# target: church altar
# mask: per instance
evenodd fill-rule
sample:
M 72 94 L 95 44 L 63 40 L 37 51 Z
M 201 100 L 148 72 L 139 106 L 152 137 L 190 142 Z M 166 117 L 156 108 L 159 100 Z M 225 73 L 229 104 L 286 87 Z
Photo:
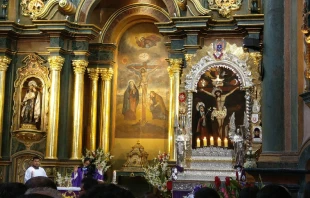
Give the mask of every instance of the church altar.
M 81 190 L 81 188 L 79 187 L 57 187 L 57 189 L 60 193 L 61 191 L 62 197 L 66 198 L 67 197 L 73 198 L 78 197 L 79 197 L 79 193 Z

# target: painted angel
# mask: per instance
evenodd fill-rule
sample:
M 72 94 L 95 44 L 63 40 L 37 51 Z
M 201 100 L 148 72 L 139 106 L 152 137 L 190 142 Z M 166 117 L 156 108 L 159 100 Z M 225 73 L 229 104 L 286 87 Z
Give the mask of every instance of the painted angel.
M 135 37 L 137 45 L 140 47 L 145 48 L 150 48 L 157 45 L 155 44 L 161 40 L 162 39 L 158 36 L 154 35 L 148 35 L 150 36 L 143 37 L 137 38 L 139 37 Z

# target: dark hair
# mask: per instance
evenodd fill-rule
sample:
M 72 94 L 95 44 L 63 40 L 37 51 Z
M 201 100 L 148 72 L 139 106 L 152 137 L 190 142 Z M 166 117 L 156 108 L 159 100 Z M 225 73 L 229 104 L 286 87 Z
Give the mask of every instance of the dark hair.
M 26 194 L 28 195 L 23 195 L 18 198 L 54 198 L 52 197 L 47 195 L 37 194 Z
M 204 197 L 213 198 L 220 198 L 220 197 L 216 190 L 212 188 L 208 187 L 202 187 L 204 188 L 200 188 L 196 193 L 195 191 L 194 197 L 197 198 L 206 198 Z
M 91 162 L 91 159 L 89 157 L 85 157 L 87 158 L 84 158 L 83 162 L 85 163 L 87 161 Z
M 260 132 L 260 129 L 259 128 L 255 128 L 254 131 L 256 131 Z
M 114 184 L 98 184 L 92 188 L 85 194 L 84 194 L 83 198 L 85 197 L 86 198 L 134 198 L 133 194 L 128 190 L 124 188 Z
M 16 198 L 24 194 L 27 190 L 27 186 L 25 184 L 14 182 L 10 182 L 8 183 L 4 183 L 0 184 L 0 197 L 3 198 Z
M 264 186 L 257 194 L 257 198 L 291 198 L 291 195 L 288 190 L 284 187 L 280 185 L 272 184 L 271 184 Z
M 83 190 L 86 191 L 93 187 L 94 185 L 95 187 L 98 183 L 99 182 L 95 179 L 91 177 L 86 177 L 82 179 L 81 184 L 83 184 Z
M 252 187 L 247 187 L 242 189 L 239 194 L 239 198 L 256 198 L 256 196 L 259 190 L 257 186 L 250 186 Z
M 25 184 L 28 188 L 46 187 L 52 188 L 54 189 L 57 189 L 57 187 L 55 183 L 50 179 L 46 177 L 42 176 L 37 176 L 39 177 L 34 177 L 29 179 Z
M 35 155 L 32 159 L 32 161 L 36 160 L 36 159 L 40 160 L 40 157 L 36 156 Z

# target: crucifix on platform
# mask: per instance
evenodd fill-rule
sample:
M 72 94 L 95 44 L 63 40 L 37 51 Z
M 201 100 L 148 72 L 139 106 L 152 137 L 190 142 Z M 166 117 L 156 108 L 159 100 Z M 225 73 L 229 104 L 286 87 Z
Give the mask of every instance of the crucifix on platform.
M 153 72 L 157 69 L 158 65 L 148 65 L 147 62 L 148 58 L 149 60 L 149 56 L 147 53 L 143 53 L 139 55 L 139 59 L 143 61 L 143 63 L 141 64 L 132 64 L 127 66 L 128 70 L 135 73 L 139 78 L 139 83 L 138 87 L 142 90 L 142 104 L 141 102 L 142 107 L 141 122 L 139 123 L 144 124 L 146 123 L 146 105 L 147 97 L 148 79 L 148 75 Z

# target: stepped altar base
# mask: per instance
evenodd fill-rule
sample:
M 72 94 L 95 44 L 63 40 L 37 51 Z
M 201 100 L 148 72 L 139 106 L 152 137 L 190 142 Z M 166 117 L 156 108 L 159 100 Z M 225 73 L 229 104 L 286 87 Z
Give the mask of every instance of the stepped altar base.
M 199 181 L 214 181 L 215 176 L 218 176 L 223 182 L 225 179 L 225 177 L 235 177 L 235 170 L 233 167 L 234 158 L 233 155 L 233 151 L 234 150 L 220 147 L 214 147 L 206 147 L 194 149 L 192 151 L 192 155 L 186 160 L 187 166 L 184 171 L 178 174 L 178 181 L 188 181 L 192 180 Z
M 173 197 L 178 198 L 178 197 L 182 198 L 194 190 L 194 188 L 200 185 L 204 185 L 208 183 L 213 183 L 217 175 L 221 181 L 225 181 L 225 177 L 232 177 L 234 180 L 236 177 L 236 173 L 234 167 L 234 153 L 232 149 L 225 148 L 221 147 L 211 147 L 206 147 L 194 149 L 191 150 L 186 159 L 186 167 L 184 167 L 184 171 L 177 174 L 177 179 L 173 183 Z

